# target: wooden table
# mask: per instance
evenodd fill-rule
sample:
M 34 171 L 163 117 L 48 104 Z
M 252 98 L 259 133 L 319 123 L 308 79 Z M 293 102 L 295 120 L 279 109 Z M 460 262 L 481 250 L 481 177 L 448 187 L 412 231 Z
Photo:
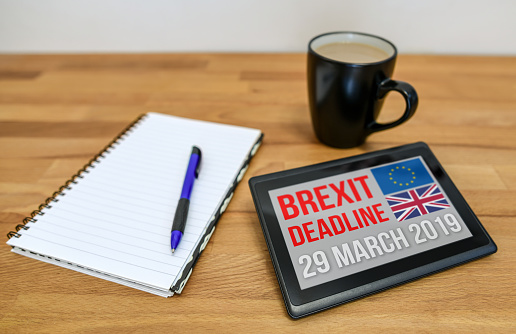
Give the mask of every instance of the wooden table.
M 318 143 L 312 131 L 308 112 L 305 76 L 305 56 L 301 54 L 173 54 L 169 55 L 6 55 L 0 56 L 0 233 L 4 238 L 0 246 L 0 332 L 197 332 L 208 330 L 219 332 L 389 332 L 516 332 L 516 57 L 399 56 L 395 78 L 412 83 L 421 97 L 418 112 L 408 123 L 394 129 L 372 135 L 362 147 L 347 150 L 330 148 Z M 295 321 L 287 315 L 247 183 L 249 177 L 409 143 L 426 141 L 450 175 L 499 247 L 498 254 L 344 305 Z M 196 267 L 182 295 L 167 299 L 10 253 L 5 235 L 61 185 L 134 118 L 149 111 L 259 128 L 265 133 L 264 142 Z M 380 118 L 384 121 L 400 116 L 403 103 L 400 96 L 391 94 Z

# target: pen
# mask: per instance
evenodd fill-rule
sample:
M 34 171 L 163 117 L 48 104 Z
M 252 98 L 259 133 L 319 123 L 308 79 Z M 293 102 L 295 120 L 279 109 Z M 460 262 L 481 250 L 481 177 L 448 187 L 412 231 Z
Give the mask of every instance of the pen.
M 198 178 L 200 169 L 201 155 L 201 150 L 197 147 L 193 145 L 188 165 L 180 197 L 173 222 L 171 234 L 171 250 L 173 254 L 178 246 L 183 234 L 187 219 L 190 201 L 190 197 L 192 190 L 195 178 Z

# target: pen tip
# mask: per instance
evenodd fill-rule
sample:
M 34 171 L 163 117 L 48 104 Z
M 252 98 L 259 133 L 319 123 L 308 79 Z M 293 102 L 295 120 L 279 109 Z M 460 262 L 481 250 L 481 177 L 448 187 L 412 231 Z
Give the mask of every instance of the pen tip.
M 176 251 L 175 250 L 173 247 L 171 250 L 172 254 Z

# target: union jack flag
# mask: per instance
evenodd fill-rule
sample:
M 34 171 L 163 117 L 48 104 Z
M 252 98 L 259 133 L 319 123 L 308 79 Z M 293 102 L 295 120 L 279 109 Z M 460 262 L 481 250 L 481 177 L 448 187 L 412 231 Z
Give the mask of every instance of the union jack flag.
M 446 208 L 450 207 L 450 205 L 447 201 L 439 188 L 436 184 L 430 184 L 425 186 L 393 194 L 385 197 L 398 221 L 400 222 L 409 219 L 420 216 Z

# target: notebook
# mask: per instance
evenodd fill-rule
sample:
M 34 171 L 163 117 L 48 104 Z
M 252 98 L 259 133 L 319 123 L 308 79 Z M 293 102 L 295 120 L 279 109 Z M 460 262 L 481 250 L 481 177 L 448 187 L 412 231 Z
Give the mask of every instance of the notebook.
M 13 252 L 162 296 L 167 297 L 182 291 L 198 258 L 214 231 L 216 224 L 232 197 L 234 189 L 242 178 L 263 137 L 261 130 L 182 118 L 156 113 L 148 113 L 138 118 L 48 199 L 7 237 Z M 171 227 L 193 144 L 200 147 L 203 155 L 200 173 L 193 188 L 187 223 L 181 243 L 172 256 L 170 246 Z

